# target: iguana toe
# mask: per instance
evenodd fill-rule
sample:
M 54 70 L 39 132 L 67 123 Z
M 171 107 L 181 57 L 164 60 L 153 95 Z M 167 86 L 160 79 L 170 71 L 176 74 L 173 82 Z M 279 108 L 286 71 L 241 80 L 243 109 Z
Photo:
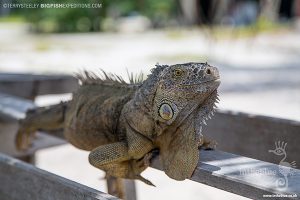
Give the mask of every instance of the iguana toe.
M 148 185 L 150 185 L 156 187 L 152 182 L 146 179 L 140 175 L 137 175 L 136 178 L 137 179 L 143 182 Z
M 212 150 L 216 149 L 217 143 L 216 141 L 212 140 L 210 141 L 204 141 L 204 142 L 200 147 L 199 145 L 199 149 L 208 150 Z

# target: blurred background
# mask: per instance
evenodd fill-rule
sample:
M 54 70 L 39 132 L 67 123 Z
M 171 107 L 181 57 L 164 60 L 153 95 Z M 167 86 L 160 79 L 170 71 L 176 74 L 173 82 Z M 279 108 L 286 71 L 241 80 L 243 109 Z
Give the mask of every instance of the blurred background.
M 186 0 L 117 0 L 113 1 L 105 0 L 100 1 L 92 0 L 85 1 L 73 0 L 49 0 L 42 2 L 35 0 L 26 1 L 27 4 L 56 3 L 97 4 L 98 8 L 17 8 L 17 5 L 26 3 L 21 0 L 0 0 L 0 72 L 46 74 L 73 74 L 83 69 L 95 71 L 100 69 L 120 75 L 126 79 L 127 75 L 126 69 L 131 72 L 148 74 L 155 64 L 173 64 L 187 62 L 207 62 L 219 68 L 221 76 L 220 101 L 219 108 L 229 110 L 240 111 L 300 121 L 300 0 Z M 103 173 L 88 164 L 86 152 L 78 150 L 68 144 L 37 152 L 37 166 L 99 190 L 106 191 L 106 187 Z M 137 183 L 138 200 L 167 198 L 176 199 L 247 199 L 236 195 L 190 181 L 178 182 L 168 178 L 164 173 L 153 169 L 147 169 L 143 175 L 157 185 L 156 189 L 139 182 Z M 38 97 L 35 102 L 40 106 L 52 104 L 71 98 L 71 94 L 56 96 L 50 95 Z M 62 162 L 68 158 L 68 163 Z

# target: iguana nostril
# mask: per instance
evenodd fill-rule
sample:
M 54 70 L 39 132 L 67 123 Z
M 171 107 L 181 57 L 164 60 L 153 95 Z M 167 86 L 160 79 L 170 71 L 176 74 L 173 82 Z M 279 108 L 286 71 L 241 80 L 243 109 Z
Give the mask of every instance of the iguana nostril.
M 206 74 L 210 75 L 211 74 L 211 70 L 209 68 L 206 70 Z

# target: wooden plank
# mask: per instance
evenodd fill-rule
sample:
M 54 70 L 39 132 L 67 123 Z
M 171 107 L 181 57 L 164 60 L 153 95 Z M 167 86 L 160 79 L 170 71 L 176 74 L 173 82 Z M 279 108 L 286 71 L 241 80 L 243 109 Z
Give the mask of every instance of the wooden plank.
M 286 152 L 289 160 L 299 163 L 297 167 L 300 168 L 300 158 L 299 154 L 300 150 L 300 122 L 289 120 L 249 114 L 238 112 L 234 112 L 219 110 L 212 119 L 207 121 L 207 126 L 203 127 L 203 135 L 218 142 L 217 149 L 228 152 L 273 163 L 278 164 L 281 158 L 273 154 L 268 153 L 268 150 L 276 148 L 274 144 L 277 141 L 283 141 L 287 143 Z
M 33 102 L 29 100 L 8 94 L 4 93 L 0 93 L 0 122 L 15 122 L 25 117 L 25 114 L 28 109 L 36 108 Z
M 16 159 L 9 157 L 3 154 L 0 154 L 0 193 L 1 199 L 6 200 L 31 200 L 35 199 L 44 200 L 58 200 L 56 199 L 65 200 L 69 199 L 76 200 L 112 200 L 117 198 L 105 193 L 96 190 L 72 181 L 37 168 L 31 165 L 25 163 Z
M 288 183 L 286 188 L 280 187 L 276 183 L 284 177 L 281 173 L 279 169 L 285 169 L 289 171 L 292 168 L 281 168 L 277 165 L 270 163 L 236 155 L 224 152 L 212 150 L 213 151 L 206 151 L 200 150 L 200 160 L 191 179 L 196 182 L 201 183 L 246 197 L 253 199 L 266 199 L 264 195 L 280 194 L 285 195 L 291 195 L 290 199 L 299 199 L 300 195 L 300 170 L 292 169 L 293 174 L 288 175 Z M 158 157 L 157 157 L 152 160 L 151 166 L 159 170 L 163 170 Z M 296 194 L 297 198 L 294 198 Z
M 78 83 L 77 79 L 71 76 L 67 75 L 42 75 L 26 74 L 22 74 L 0 73 L 0 92 L 1 92 L 21 97 L 33 100 L 37 95 L 53 94 L 57 94 L 68 93 L 75 91 L 78 87 Z

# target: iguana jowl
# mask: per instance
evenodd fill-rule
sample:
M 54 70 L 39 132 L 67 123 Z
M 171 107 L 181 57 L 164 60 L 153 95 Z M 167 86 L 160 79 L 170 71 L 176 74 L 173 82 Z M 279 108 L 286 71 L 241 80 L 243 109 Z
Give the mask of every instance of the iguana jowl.
M 198 146 L 208 145 L 201 136 L 201 127 L 214 111 L 214 105 L 217 100 L 217 89 L 220 83 L 218 69 L 205 63 L 186 63 L 173 65 L 155 65 L 147 79 L 139 84 L 127 84 L 120 77 L 104 73 L 102 78 L 92 73 L 86 72 L 78 76 L 81 83 L 80 88 L 74 93 L 71 101 L 44 108 L 40 108 L 28 112 L 26 118 L 22 120 L 16 139 L 16 144 L 19 149 L 25 149 L 29 144 L 29 139 L 36 130 L 52 130 L 63 128 L 65 139 L 78 148 L 89 151 L 89 162 L 94 166 L 105 171 L 109 175 L 117 177 L 141 180 L 148 184 L 153 184 L 139 174 L 148 167 L 154 151 L 159 151 L 161 163 L 166 174 L 170 177 L 177 180 L 183 180 L 191 176 L 198 162 L 199 156 Z

